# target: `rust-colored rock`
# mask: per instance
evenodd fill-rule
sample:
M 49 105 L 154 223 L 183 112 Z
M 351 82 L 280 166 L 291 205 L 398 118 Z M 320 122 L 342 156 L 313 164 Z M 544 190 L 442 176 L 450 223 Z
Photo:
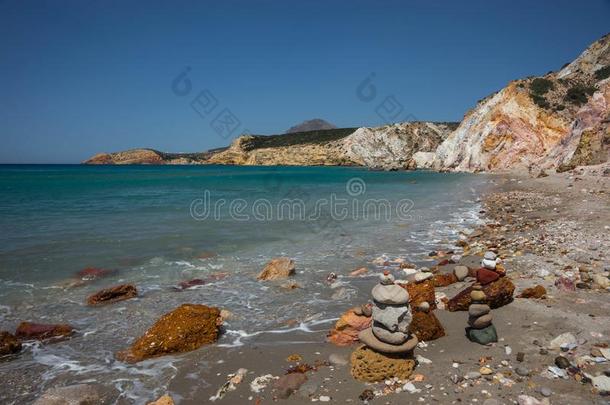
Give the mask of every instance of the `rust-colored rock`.
M 363 275 L 367 273 L 368 273 L 368 269 L 365 267 L 361 267 L 349 273 L 350 278 L 351 277 L 355 277 Z
M 287 278 L 295 273 L 295 265 L 293 260 L 289 258 L 285 257 L 279 257 L 271 260 L 257 277 L 258 280 L 273 280 Z
M 457 277 L 452 273 L 448 273 L 444 274 L 438 274 L 433 277 L 432 280 L 434 287 L 444 287 L 452 284 L 458 281 Z
M 146 405 L 174 405 L 174 401 L 173 400 L 168 394 L 164 395 L 155 401 L 149 403 Z
M 132 284 L 124 284 L 104 289 L 92 295 L 87 298 L 87 304 L 91 306 L 95 306 L 108 304 L 117 302 L 125 300 L 132 298 L 137 297 L 137 291 L 136 287 Z
M 174 310 L 164 315 L 138 339 L 133 344 L 130 349 L 117 353 L 117 359 L 129 362 L 136 362 L 155 357 L 195 350 L 204 345 L 215 342 L 218 338 L 220 319 L 220 312 L 219 308 L 195 304 L 184 304 Z
M 489 284 L 482 286 L 482 290 L 486 295 L 488 305 L 492 308 L 498 308 L 512 302 L 513 298 L 513 294 L 515 287 L 511 280 L 507 277 L 502 277 L 497 280 Z M 472 291 L 472 287 L 468 287 L 460 292 L 447 302 L 447 309 L 450 311 L 466 311 L 471 302 L 470 292 Z
M 412 313 L 413 318 L 408 330 L 413 334 L 416 335 L 419 341 L 431 341 L 445 336 L 445 330 L 440 322 L 433 312 L 429 311 L 429 312 L 416 311 Z
M 0 356 L 10 354 L 16 353 L 20 351 L 22 347 L 21 343 L 15 336 L 10 333 L 6 331 L 0 331 Z
M 536 285 L 535 287 L 528 288 L 524 290 L 521 294 L 516 297 L 521 298 L 533 298 L 538 299 L 545 298 L 546 296 L 547 291 L 544 287 L 540 285 Z
M 410 306 L 417 307 L 421 303 L 425 301 L 429 303 L 431 309 L 436 309 L 435 296 L 434 283 L 432 279 L 427 280 L 419 283 L 397 284 L 408 290 L 410 298 Z
M 483 268 L 481 268 L 477 270 L 476 277 L 477 280 L 481 285 L 485 285 L 495 281 L 500 277 L 500 275 L 494 271 Z
M 67 337 L 73 334 L 74 330 L 73 327 L 67 324 L 41 324 L 29 322 L 21 322 L 16 329 L 16 336 L 21 339 L 43 340 L 53 338 Z
M 415 360 L 410 357 L 403 354 L 384 354 L 376 352 L 364 345 L 356 349 L 351 356 L 351 375 L 358 380 L 368 382 L 377 382 L 396 377 L 402 380 L 407 380 L 411 375 L 415 367 Z
M 347 346 L 359 341 L 358 336 L 359 332 L 370 327 L 372 321 L 371 317 L 363 316 L 360 307 L 356 307 L 345 312 L 336 323 L 334 329 L 332 329 L 327 337 L 327 340 L 332 343 L 339 346 Z

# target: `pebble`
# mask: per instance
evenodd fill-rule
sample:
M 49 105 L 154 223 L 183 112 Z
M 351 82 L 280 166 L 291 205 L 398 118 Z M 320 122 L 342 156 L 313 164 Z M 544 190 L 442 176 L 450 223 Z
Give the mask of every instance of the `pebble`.
M 546 397 L 547 397 L 551 396 L 552 392 L 548 387 L 541 387 L 540 390 L 540 394 Z
M 454 273 L 458 281 L 462 281 L 468 276 L 469 272 L 468 267 L 464 266 L 456 266 L 454 269 Z
M 482 366 L 479 371 L 481 375 L 489 375 L 493 373 L 493 370 L 490 368 L 486 366 Z
M 570 367 L 571 365 L 570 361 L 566 358 L 562 356 L 557 356 L 555 359 L 555 365 L 560 368 L 562 369 L 566 369 Z
M 465 377 L 467 378 L 465 379 L 477 379 L 481 377 L 481 373 L 476 371 L 470 371 L 472 372 L 468 372 Z
M 522 362 L 523 362 L 525 357 L 525 353 L 521 352 L 518 352 L 516 356 L 517 361 Z
M 486 296 L 484 292 L 480 291 L 476 291 L 472 290 L 470 296 L 471 294 L 471 299 L 474 301 L 484 301 L 486 298 Z
M 328 402 L 330 401 L 330 397 L 328 396 L 320 396 L 319 399 L 320 402 Z
M 516 368 L 515 371 L 519 376 L 527 377 L 529 375 L 529 371 L 526 367 L 520 366 Z

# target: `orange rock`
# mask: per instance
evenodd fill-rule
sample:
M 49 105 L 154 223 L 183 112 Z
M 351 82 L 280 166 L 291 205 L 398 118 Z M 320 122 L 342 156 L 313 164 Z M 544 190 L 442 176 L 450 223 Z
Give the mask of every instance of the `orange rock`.
M 420 303 L 425 301 L 429 303 L 431 310 L 436 308 L 434 284 L 433 280 L 430 279 L 419 283 L 397 284 L 408 290 L 410 298 L 410 303 L 413 307 L 417 307 Z
M 534 287 L 525 289 L 521 294 L 516 297 L 521 298 L 534 298 L 536 299 L 545 298 L 547 293 L 546 289 L 542 286 L 541 285 L 537 285 Z
M 172 398 L 168 395 L 164 395 L 155 401 L 148 403 L 148 405 L 174 405 L 174 402 Z
M 334 329 L 332 329 L 327 337 L 327 340 L 332 343 L 339 346 L 346 346 L 358 342 L 358 333 L 363 330 L 367 329 L 371 324 L 371 318 L 363 315 L 357 315 L 355 312 L 356 308 L 360 309 L 358 306 L 345 312 L 336 323 Z
M 481 287 L 486 296 L 488 305 L 493 309 L 500 307 L 512 302 L 513 298 L 513 293 L 515 289 L 514 285 L 508 277 L 502 277 L 497 280 Z M 460 292 L 447 302 L 447 309 L 450 311 L 466 311 L 471 302 L 470 292 L 472 291 L 472 287 L 468 287 Z
M 354 277 L 355 277 L 366 274 L 368 271 L 369 270 L 365 267 L 361 267 L 349 273 L 349 276 Z
M 445 331 L 442 325 L 433 312 L 426 312 L 416 311 L 412 313 L 413 318 L 408 330 L 417 336 L 420 341 L 430 341 L 445 336 Z
M 93 306 L 108 304 L 132 298 L 137 297 L 137 291 L 136 287 L 132 284 L 124 284 L 104 289 L 88 297 L 87 304 Z
M 293 260 L 284 256 L 279 258 L 275 258 L 271 260 L 257 277 L 258 280 L 273 280 L 287 278 L 295 273 L 295 265 Z
M 117 353 L 117 359 L 129 362 L 136 362 L 155 357 L 171 354 L 191 351 L 197 349 L 203 345 L 215 342 L 218 337 L 218 328 L 221 321 L 219 308 L 195 304 L 184 304 L 170 312 L 164 315 L 138 339 L 133 344 L 128 350 Z
M 434 287 L 444 287 L 452 284 L 458 281 L 457 277 L 452 273 L 448 273 L 444 274 L 438 274 L 433 277 L 432 280 Z

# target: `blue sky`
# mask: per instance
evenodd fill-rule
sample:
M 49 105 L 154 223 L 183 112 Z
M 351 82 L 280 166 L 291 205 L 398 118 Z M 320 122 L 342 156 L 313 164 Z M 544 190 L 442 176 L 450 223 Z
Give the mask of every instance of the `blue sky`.
M 291 1 L 175 1 L 0 1 L 0 163 L 76 163 L 99 151 L 109 152 L 144 146 L 171 152 L 198 151 L 225 145 L 244 130 L 258 134 L 281 133 L 300 121 L 320 116 L 340 127 L 382 125 L 390 110 L 379 110 L 379 105 L 390 100 L 399 118 L 456 122 L 480 99 L 504 86 L 509 80 L 554 70 L 573 59 L 592 42 L 610 31 L 610 0 L 536 2 L 532 1 Z M 357 95 L 359 86 L 372 73 L 376 93 L 372 100 Z M 190 88 L 172 86 L 173 80 L 188 67 Z

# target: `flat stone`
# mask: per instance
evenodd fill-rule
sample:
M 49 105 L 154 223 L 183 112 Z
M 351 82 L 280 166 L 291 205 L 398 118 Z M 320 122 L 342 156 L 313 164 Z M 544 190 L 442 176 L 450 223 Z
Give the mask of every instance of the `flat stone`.
M 490 307 L 486 304 L 471 304 L 469 307 L 468 312 L 471 317 L 477 317 L 485 315 L 489 313 L 490 311 Z
M 494 325 L 493 324 L 481 329 L 467 328 L 467 337 L 472 341 L 484 345 L 494 342 L 498 341 L 497 333 Z
M 339 354 L 334 353 L 329 356 L 329 362 L 334 366 L 343 366 L 347 365 L 349 360 L 343 356 Z
M 387 285 L 377 284 L 372 290 L 372 295 L 374 300 L 382 304 L 395 305 L 401 305 L 409 303 L 409 295 L 407 291 L 403 288 L 395 284 Z
M 484 259 L 491 260 L 496 260 L 497 258 L 497 254 L 492 251 L 487 251 L 484 255 Z
M 433 277 L 433 274 L 429 272 L 419 272 L 421 273 L 417 273 L 414 277 L 415 282 L 421 282 Z
M 490 325 L 492 321 L 492 316 L 491 314 L 487 314 L 482 316 L 474 318 L 474 317 L 469 318 L 468 323 L 471 327 L 477 329 L 481 329 L 486 327 Z
M 486 296 L 484 292 L 483 291 L 479 291 L 473 290 L 470 295 L 472 301 L 480 302 L 484 302 L 486 300 Z
M 401 332 L 406 333 L 412 320 L 412 315 L 408 306 L 398 306 L 382 304 L 375 301 L 372 308 L 372 318 L 376 321 L 384 326 L 388 330 L 392 332 L 400 331 Z
M 464 266 L 455 266 L 454 271 L 454 273 L 458 281 L 462 281 L 469 275 L 469 271 L 468 267 Z
M 411 336 L 407 341 L 400 345 L 394 345 L 382 342 L 378 340 L 372 332 L 372 328 L 369 328 L 359 333 L 359 338 L 362 343 L 374 350 L 379 352 L 386 353 L 404 353 L 413 351 L 417 344 L 418 340 L 416 336 Z
M 409 337 L 407 333 L 399 332 L 401 331 L 392 332 L 384 328 L 381 324 L 377 322 L 373 322 L 372 330 L 374 335 L 383 342 L 395 345 L 400 345 L 407 341 L 408 337 Z
M 382 285 L 390 285 L 394 284 L 395 279 L 393 275 L 391 274 L 382 273 L 380 276 L 380 281 L 378 282 Z

